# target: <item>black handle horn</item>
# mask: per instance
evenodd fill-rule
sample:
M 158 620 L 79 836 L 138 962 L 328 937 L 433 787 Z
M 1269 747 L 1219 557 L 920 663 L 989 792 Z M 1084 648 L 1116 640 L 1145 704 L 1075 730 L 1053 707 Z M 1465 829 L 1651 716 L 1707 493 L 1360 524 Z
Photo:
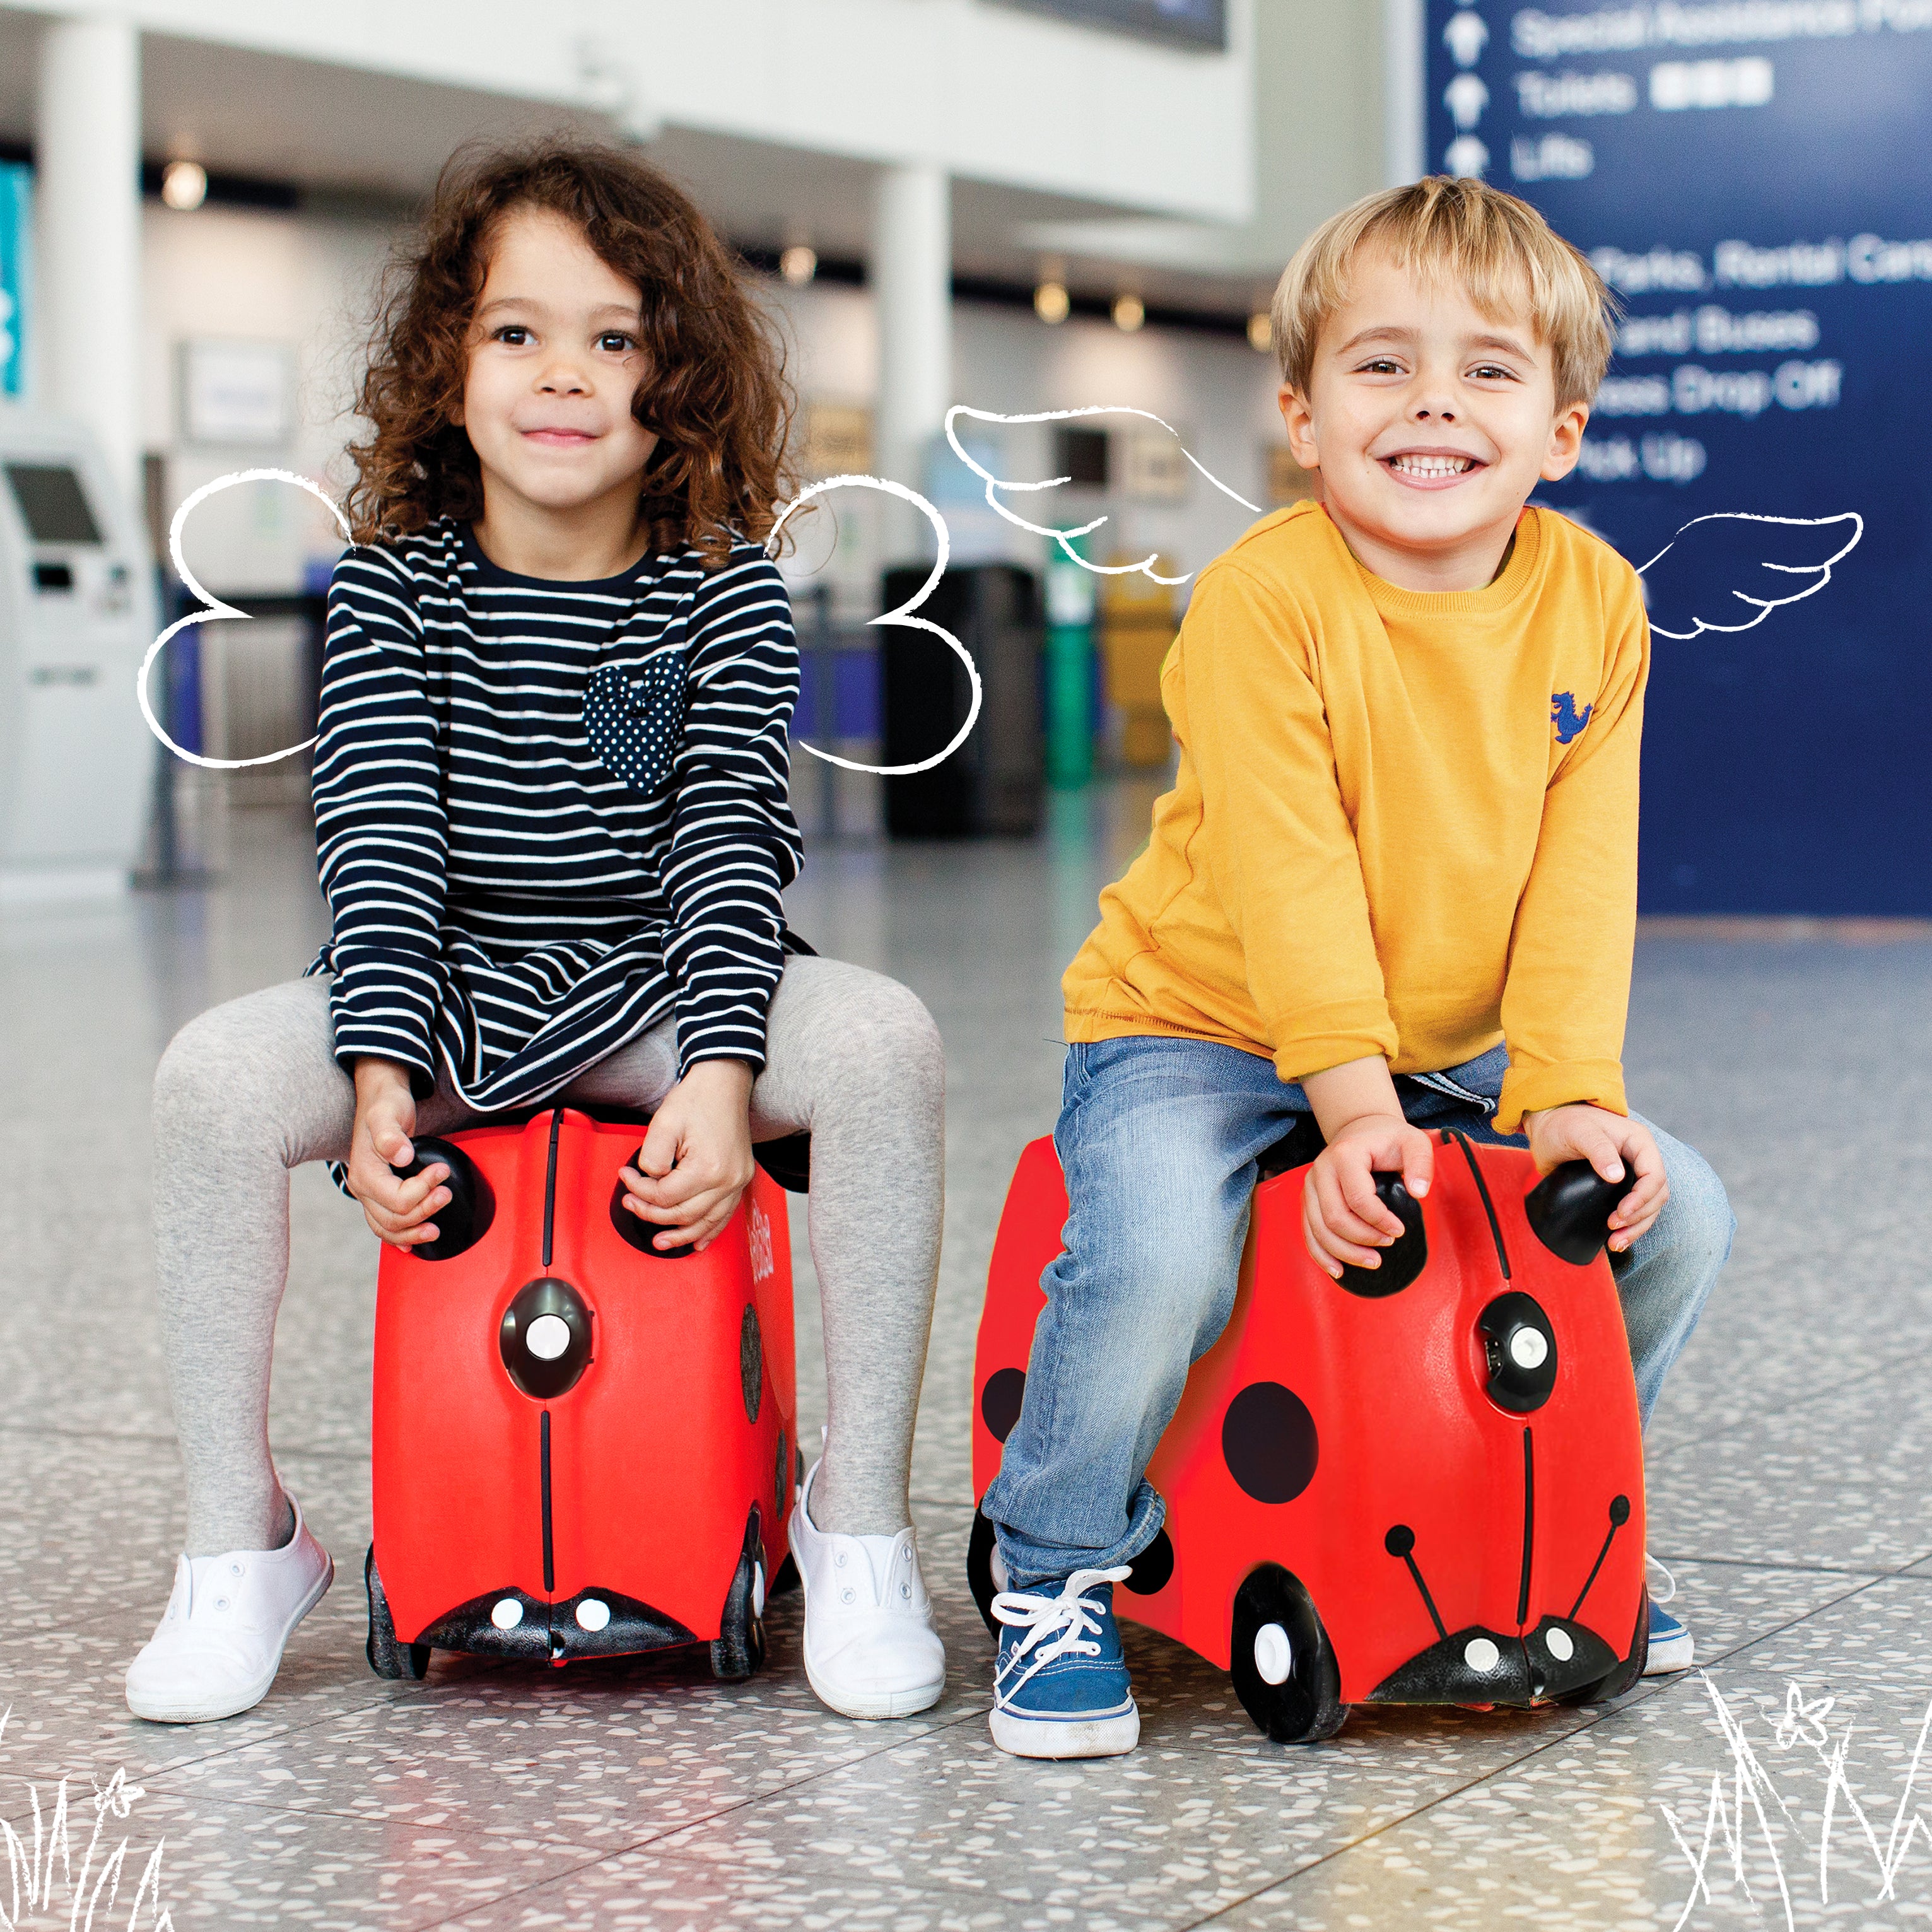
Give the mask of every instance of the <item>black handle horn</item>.
M 1608 1235 L 1608 1218 L 1634 1186 L 1630 1175 L 1615 1183 L 1603 1180 L 1588 1162 L 1578 1159 L 1559 1165 L 1531 1190 L 1526 1199 L 1526 1212 L 1531 1228 L 1544 1245 L 1558 1258 L 1576 1266 L 1587 1265 L 1602 1251 Z
M 664 1225 L 647 1221 L 626 1206 L 626 1191 L 621 1174 L 614 1186 L 609 1209 L 612 1226 L 623 1240 L 639 1252 L 657 1262 L 682 1260 L 695 1252 L 695 1244 L 688 1244 L 662 1250 L 653 1245 L 656 1238 L 667 1231 Z M 641 1143 L 627 1164 L 640 1172 L 644 1147 Z
M 441 1162 L 449 1172 L 444 1184 L 452 1198 L 431 1217 L 438 1229 L 436 1239 L 411 1250 L 417 1257 L 436 1262 L 459 1256 L 484 1237 L 494 1220 L 495 1202 L 493 1191 L 478 1168 L 461 1148 L 434 1136 L 413 1139 L 414 1158 L 404 1167 L 392 1167 L 400 1179 L 415 1178 L 430 1166 Z
M 1373 1178 L 1379 1202 L 1403 1223 L 1404 1233 L 1380 1252 L 1380 1265 L 1372 1270 L 1344 1263 L 1340 1286 L 1352 1293 L 1369 1298 L 1384 1298 L 1398 1293 L 1413 1283 L 1426 1264 L 1428 1250 L 1420 1205 L 1408 1192 L 1400 1174 L 1378 1173 Z

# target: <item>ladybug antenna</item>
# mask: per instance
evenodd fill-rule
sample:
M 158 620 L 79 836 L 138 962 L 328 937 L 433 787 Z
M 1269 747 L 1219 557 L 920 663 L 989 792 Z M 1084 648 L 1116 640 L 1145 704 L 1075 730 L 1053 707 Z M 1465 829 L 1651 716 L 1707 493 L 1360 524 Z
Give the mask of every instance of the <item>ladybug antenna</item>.
M 1612 1498 L 1607 1510 L 1610 1526 L 1597 1558 L 1568 1616 L 1574 1621 L 1607 1557 L 1616 1532 L 1629 1519 L 1632 1508 L 1628 1496 L 1619 1494 Z
M 1416 1538 L 1412 1529 L 1406 1525 L 1398 1524 L 1390 1528 L 1384 1538 L 1384 1546 L 1388 1553 L 1404 1561 L 1440 1637 L 1446 1641 L 1449 1635 L 1413 1555 Z

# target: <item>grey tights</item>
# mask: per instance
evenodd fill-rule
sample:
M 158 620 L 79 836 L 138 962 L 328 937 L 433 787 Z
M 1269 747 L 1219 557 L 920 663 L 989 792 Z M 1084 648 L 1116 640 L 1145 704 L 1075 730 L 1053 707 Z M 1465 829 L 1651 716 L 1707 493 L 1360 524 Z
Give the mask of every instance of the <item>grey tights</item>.
M 166 1361 L 188 1491 L 188 1555 L 268 1548 L 286 1534 L 289 1519 L 268 1448 L 267 1419 L 272 1349 L 289 1258 L 289 1169 L 303 1162 L 346 1159 L 354 1114 L 353 1086 L 334 1059 L 326 980 L 286 982 L 210 1010 L 182 1030 L 160 1063 L 154 1093 L 157 1271 Z M 891 980 L 834 959 L 790 958 L 769 1012 L 766 1064 L 752 1094 L 753 1138 L 812 1133 L 808 1235 L 820 1288 L 828 1384 L 828 1438 L 812 1512 L 819 1528 L 850 1534 L 890 1534 L 907 1524 L 910 1452 L 936 1283 L 943 1198 L 943 1064 L 937 1030 L 917 998 Z M 674 1027 L 666 1022 L 578 1078 L 564 1097 L 654 1108 L 676 1079 Z M 418 1109 L 418 1132 L 448 1132 L 472 1116 L 441 1085 Z

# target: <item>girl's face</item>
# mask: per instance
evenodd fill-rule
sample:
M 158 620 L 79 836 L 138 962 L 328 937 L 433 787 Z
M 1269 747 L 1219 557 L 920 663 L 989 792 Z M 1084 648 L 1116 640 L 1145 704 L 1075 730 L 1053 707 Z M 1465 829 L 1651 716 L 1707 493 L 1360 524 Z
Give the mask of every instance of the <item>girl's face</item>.
M 639 480 L 659 440 L 633 418 L 631 403 L 646 370 L 639 332 L 641 292 L 593 252 L 576 226 L 549 211 L 520 207 L 501 220 L 472 327 L 470 359 L 458 423 L 466 429 L 482 466 L 488 517 L 517 506 L 556 516 L 636 500 Z

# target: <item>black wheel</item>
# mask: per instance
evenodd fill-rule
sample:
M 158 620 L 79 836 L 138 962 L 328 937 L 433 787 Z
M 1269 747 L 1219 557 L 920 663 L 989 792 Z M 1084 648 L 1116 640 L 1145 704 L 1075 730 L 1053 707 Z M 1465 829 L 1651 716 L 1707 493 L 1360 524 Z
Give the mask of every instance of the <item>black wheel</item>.
M 998 1589 L 992 1569 L 996 1549 L 995 1532 L 991 1521 L 976 1509 L 970 1536 L 967 1562 L 968 1586 L 982 1620 L 997 1643 L 1002 1628 L 992 1614 L 992 1603 Z
M 379 1677 L 394 1680 L 420 1681 L 425 1676 L 432 1656 L 432 1647 L 426 1642 L 399 1642 L 376 1564 L 372 1543 L 365 1558 L 365 1586 L 368 1600 L 369 1622 L 365 1652 L 371 1669 Z
M 1555 1701 L 1566 1704 L 1594 1704 L 1610 1702 L 1632 1690 L 1641 1678 L 1647 1661 L 1650 1606 L 1647 1586 L 1640 1589 L 1636 1618 L 1629 1654 L 1622 1663 L 1595 1682 L 1568 1693 Z
M 757 1568 L 762 1558 L 761 1516 L 755 1503 L 751 1511 L 739 1562 L 734 1571 L 721 1620 L 720 1634 L 709 1646 L 712 1675 L 721 1681 L 735 1682 L 750 1678 L 761 1667 L 766 1652 L 762 1617 L 756 1606 Z
M 791 1594 L 800 1587 L 801 1579 L 794 1560 L 788 1552 L 782 1562 L 767 1588 L 767 1600 Z
M 1298 1580 L 1280 1565 L 1266 1563 L 1251 1572 L 1237 1594 L 1232 1620 L 1231 1670 L 1238 1696 L 1256 1726 L 1276 1743 L 1311 1743 L 1332 1736 L 1342 1727 L 1348 1710 L 1340 1698 L 1339 1665 L 1309 1593 Z

